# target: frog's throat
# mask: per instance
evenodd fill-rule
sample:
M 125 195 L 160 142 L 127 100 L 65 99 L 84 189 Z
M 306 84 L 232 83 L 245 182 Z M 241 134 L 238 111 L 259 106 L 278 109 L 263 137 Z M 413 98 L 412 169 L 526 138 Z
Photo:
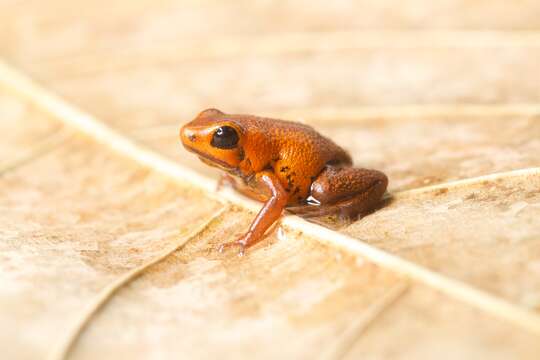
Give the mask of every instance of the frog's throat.
M 197 154 L 202 162 L 210 166 L 217 167 L 227 171 L 235 170 L 235 168 L 227 163 L 208 154 L 202 152 L 190 146 L 186 145 L 185 144 L 186 149 L 191 152 Z

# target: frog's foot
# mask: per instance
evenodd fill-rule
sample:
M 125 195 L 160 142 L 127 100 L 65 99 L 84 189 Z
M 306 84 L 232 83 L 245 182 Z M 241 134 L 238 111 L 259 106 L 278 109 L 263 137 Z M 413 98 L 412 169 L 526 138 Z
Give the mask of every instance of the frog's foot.
M 367 215 L 377 208 L 381 203 L 382 192 L 380 188 L 374 187 L 365 192 L 357 194 L 351 198 L 333 204 L 313 205 L 307 205 L 291 207 L 287 208 L 286 210 L 293 214 L 306 218 L 320 217 L 325 216 L 336 215 L 341 221 L 354 221 Z M 375 196 L 371 195 L 375 192 Z
M 322 205 L 306 205 L 287 208 L 290 213 L 306 218 L 329 216 L 336 215 L 342 221 L 354 221 L 370 213 L 381 200 L 373 201 L 366 201 L 365 197 L 360 194 L 360 195 L 344 201 L 342 201 L 336 204 Z
M 246 241 L 244 236 L 243 236 L 238 239 L 234 241 L 225 243 L 220 245 L 217 249 L 219 253 L 223 253 L 224 250 L 231 247 L 238 246 L 240 249 L 238 253 L 238 256 L 242 257 L 245 253 L 245 247 L 246 249 L 248 243 Z

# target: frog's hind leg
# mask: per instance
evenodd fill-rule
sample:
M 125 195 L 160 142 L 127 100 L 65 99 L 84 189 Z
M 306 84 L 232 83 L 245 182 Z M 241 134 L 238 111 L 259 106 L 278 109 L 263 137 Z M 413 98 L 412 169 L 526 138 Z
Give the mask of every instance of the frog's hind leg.
M 370 212 L 379 204 L 388 184 L 388 179 L 384 173 L 375 170 L 345 167 L 339 168 L 329 166 L 316 178 L 311 187 L 311 197 L 321 204 L 319 205 L 306 205 L 286 208 L 290 212 L 305 217 L 316 217 L 332 215 L 337 215 L 344 218 L 355 219 L 359 216 L 363 216 Z

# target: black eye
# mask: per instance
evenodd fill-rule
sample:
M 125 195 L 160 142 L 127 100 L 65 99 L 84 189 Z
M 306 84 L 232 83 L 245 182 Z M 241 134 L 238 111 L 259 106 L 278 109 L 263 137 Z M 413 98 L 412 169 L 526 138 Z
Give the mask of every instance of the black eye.
M 236 147 L 239 140 L 238 134 L 235 129 L 229 126 L 222 126 L 217 129 L 214 134 L 211 142 L 211 146 L 223 149 L 230 149 Z

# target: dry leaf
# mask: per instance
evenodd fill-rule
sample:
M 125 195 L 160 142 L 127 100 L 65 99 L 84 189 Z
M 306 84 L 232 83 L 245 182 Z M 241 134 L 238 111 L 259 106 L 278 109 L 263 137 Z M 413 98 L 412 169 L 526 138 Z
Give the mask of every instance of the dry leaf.
M 399 6 L 388 0 L 368 4 L 340 2 L 257 3 L 248 7 L 242 2 L 74 2 L 3 1 L 0 53 L 19 70 L 0 65 L 0 129 L 5 136 L 0 144 L 0 336 L 4 359 L 32 359 L 65 355 L 77 359 L 112 358 L 256 358 L 327 359 L 535 358 L 540 350 L 540 137 L 540 114 L 537 67 L 540 48 L 539 33 L 509 30 L 537 28 L 538 3 L 529 0 L 513 7 L 502 1 L 420 3 L 413 0 Z M 290 216 L 243 258 L 216 252 L 217 245 L 231 239 L 248 226 L 257 207 L 232 193 L 214 193 L 214 172 L 180 149 L 177 137 L 179 125 L 207 106 L 218 106 L 229 112 L 245 112 L 290 118 L 309 123 L 347 148 L 357 164 L 385 171 L 390 177 L 390 198 L 382 209 L 336 232 Z M 39 80 L 43 88 L 27 80 L 24 72 Z

